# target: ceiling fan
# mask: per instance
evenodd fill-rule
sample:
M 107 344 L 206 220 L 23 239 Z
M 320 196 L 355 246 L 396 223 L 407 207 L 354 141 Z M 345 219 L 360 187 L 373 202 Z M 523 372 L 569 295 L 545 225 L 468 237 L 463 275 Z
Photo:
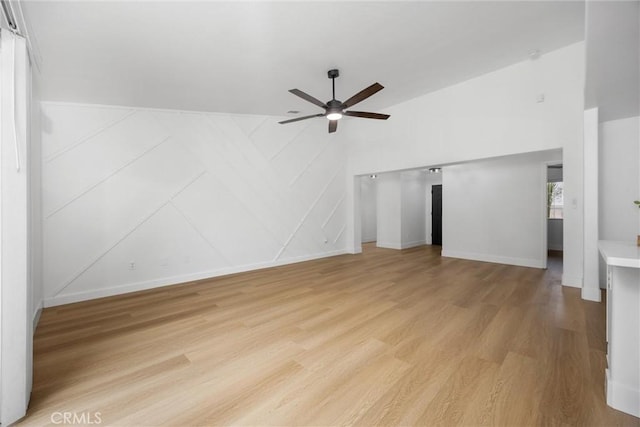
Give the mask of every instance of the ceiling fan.
M 317 114 L 286 120 L 278 123 L 285 124 L 317 117 L 326 117 L 329 121 L 328 133 L 334 133 L 337 129 L 337 124 L 338 120 L 345 116 L 384 120 L 388 119 L 391 115 L 377 113 L 357 111 L 344 111 L 349 108 L 373 95 L 384 88 L 381 84 L 375 83 L 359 92 L 343 102 L 335 99 L 335 80 L 339 75 L 339 70 L 333 69 L 328 71 L 328 78 L 332 79 L 333 96 L 331 100 L 325 103 L 306 93 L 298 89 L 292 89 L 288 91 L 293 94 L 324 109 L 324 113 Z

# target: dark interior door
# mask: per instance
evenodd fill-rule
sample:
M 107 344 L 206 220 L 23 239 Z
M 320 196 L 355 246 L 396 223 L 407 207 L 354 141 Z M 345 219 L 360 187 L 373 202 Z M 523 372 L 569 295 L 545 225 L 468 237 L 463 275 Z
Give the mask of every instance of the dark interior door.
M 432 245 L 442 245 L 442 185 L 433 185 L 432 188 Z

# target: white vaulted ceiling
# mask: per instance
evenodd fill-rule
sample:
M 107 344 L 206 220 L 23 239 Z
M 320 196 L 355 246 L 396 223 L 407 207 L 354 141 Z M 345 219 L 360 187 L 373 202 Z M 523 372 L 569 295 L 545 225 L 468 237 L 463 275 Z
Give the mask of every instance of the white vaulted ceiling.
M 22 5 L 41 54 L 40 90 L 43 100 L 123 105 L 219 112 L 283 115 L 287 110 L 316 111 L 315 107 L 287 93 L 287 89 L 298 88 L 324 100 L 330 99 L 330 82 L 325 75 L 328 68 L 340 68 L 341 76 L 336 83 L 337 97 L 343 100 L 377 80 L 388 88 L 363 103 L 361 109 L 374 111 L 525 59 L 530 50 L 537 49 L 544 53 L 584 39 L 584 3 L 579 1 L 529 2 L 175 2 L 167 1 L 117 2 L 27 1 Z
M 587 6 L 586 21 L 586 55 L 585 108 L 599 107 L 599 121 L 606 121 L 636 116 L 640 114 L 640 2 L 636 1 L 590 1 Z

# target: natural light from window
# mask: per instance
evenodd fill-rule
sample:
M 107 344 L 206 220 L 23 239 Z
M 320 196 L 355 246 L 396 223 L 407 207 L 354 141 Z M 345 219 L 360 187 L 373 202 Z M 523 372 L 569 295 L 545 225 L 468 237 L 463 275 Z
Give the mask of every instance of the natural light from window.
M 563 182 L 548 182 L 547 185 L 547 217 L 550 219 L 563 219 Z

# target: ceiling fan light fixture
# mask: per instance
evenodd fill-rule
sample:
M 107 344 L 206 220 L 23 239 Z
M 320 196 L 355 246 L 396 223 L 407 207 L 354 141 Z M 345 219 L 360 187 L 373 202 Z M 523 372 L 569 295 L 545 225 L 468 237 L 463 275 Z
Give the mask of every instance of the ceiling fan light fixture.
M 343 116 L 356 117 L 370 119 L 385 120 L 389 118 L 389 115 L 369 112 L 345 110 L 368 98 L 384 88 L 382 85 L 377 82 L 362 90 L 343 102 L 336 99 L 335 94 L 335 78 L 339 77 L 339 72 L 336 68 L 328 71 L 328 76 L 332 81 L 332 99 L 324 103 L 318 99 L 298 89 L 290 89 L 289 92 L 323 109 L 325 113 L 316 114 L 284 120 L 279 122 L 281 124 L 286 124 L 317 117 L 325 117 L 329 120 L 328 129 L 328 133 L 334 133 L 337 129 L 338 122 Z

